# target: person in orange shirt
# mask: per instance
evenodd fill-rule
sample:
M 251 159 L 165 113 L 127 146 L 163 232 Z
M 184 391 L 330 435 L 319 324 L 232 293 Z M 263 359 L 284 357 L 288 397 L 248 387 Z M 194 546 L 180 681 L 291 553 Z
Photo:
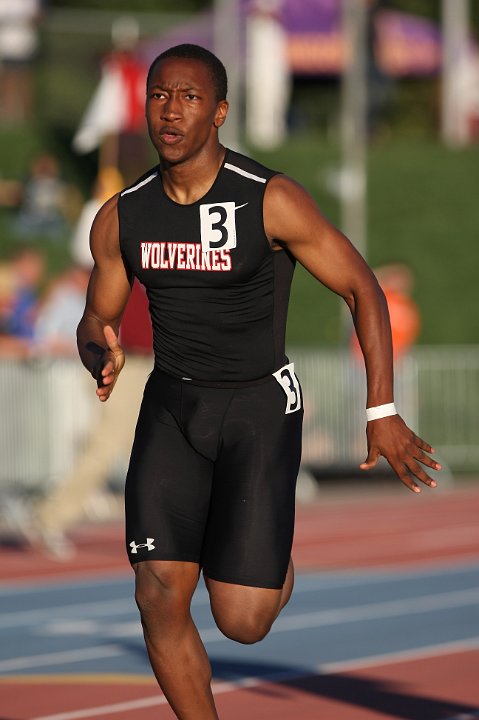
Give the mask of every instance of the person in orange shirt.
M 396 360 L 405 355 L 415 343 L 420 333 L 421 325 L 420 313 L 418 307 L 411 297 L 411 293 L 413 285 L 413 274 L 409 267 L 404 264 L 397 263 L 380 267 L 374 271 L 378 281 L 385 295 L 388 305 L 391 327 L 394 359 Z M 355 357 L 362 357 L 356 334 L 353 330 L 352 341 L 352 351 Z

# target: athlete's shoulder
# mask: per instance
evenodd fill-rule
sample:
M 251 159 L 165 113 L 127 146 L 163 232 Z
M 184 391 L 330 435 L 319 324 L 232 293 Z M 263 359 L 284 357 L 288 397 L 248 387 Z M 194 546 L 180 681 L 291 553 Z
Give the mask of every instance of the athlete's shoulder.
M 118 212 L 117 213 L 119 193 L 117 193 L 104 203 L 98 212 L 93 222 L 90 234 L 90 247 L 96 262 L 101 255 L 113 256 L 118 254 L 119 246 Z
M 272 177 L 278 174 L 278 171 L 269 168 L 257 161 L 247 156 L 232 150 L 227 150 L 225 158 L 224 167 L 225 171 L 237 174 L 247 180 L 265 185 Z
M 109 230 L 111 225 L 117 223 L 117 211 L 118 201 L 120 193 L 117 193 L 104 202 L 98 211 L 94 219 L 92 226 L 92 230 L 102 230 L 105 226 Z
M 153 180 L 158 177 L 159 173 L 159 166 L 155 166 L 149 170 L 142 175 L 130 185 L 122 190 L 118 196 L 122 199 L 129 196 L 134 196 L 136 193 L 141 192 L 148 187 Z

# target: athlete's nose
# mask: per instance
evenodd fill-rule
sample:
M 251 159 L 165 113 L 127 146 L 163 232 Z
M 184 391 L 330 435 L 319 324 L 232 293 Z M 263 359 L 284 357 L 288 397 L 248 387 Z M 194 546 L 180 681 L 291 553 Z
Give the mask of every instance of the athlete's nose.
M 178 98 L 173 94 L 171 94 L 164 103 L 162 107 L 162 118 L 169 120 L 173 120 L 181 117 L 181 106 Z

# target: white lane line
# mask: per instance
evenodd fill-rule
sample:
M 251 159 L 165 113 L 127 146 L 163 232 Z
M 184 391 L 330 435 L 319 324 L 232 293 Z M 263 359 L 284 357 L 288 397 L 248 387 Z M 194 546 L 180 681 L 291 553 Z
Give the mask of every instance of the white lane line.
M 479 650 L 479 636 L 465 640 L 442 643 L 414 648 L 407 650 L 395 651 L 352 659 L 322 664 L 317 667 L 317 671 L 322 674 L 331 674 L 339 672 L 355 671 L 377 666 L 407 662 L 451 654 L 456 654 L 474 650 Z
M 92 647 L 66 651 L 21 657 L 0 661 L 0 672 L 7 672 L 30 669 L 35 667 L 54 666 L 83 661 L 116 657 L 124 652 L 120 646 L 111 644 L 99 647 Z
M 407 598 L 389 601 L 385 601 L 357 606 L 301 614 L 301 615 L 280 617 L 272 628 L 279 632 L 339 623 L 406 615 L 473 605 L 479 602 L 479 587 L 462 590 L 448 592 L 426 596 Z
M 141 698 L 136 700 L 119 703 L 80 710 L 33 718 L 32 720 L 80 720 L 84 719 L 93 720 L 93 718 L 114 713 L 120 713 L 168 704 L 166 698 L 162 695 L 157 695 L 152 697 Z M 264 678 L 249 677 L 237 681 L 229 682 L 213 682 L 213 691 L 215 696 L 221 694 L 234 691 L 239 689 L 258 686 L 266 681 L 274 681 L 279 682 L 283 680 L 289 681 L 303 677 L 308 676 L 304 671 L 295 673 L 282 671 Z
M 346 623 L 407 615 L 473 605 L 479 602 L 479 587 L 422 597 L 402 599 L 372 603 L 356 606 L 289 615 L 280 616 L 271 629 L 270 634 Z M 138 621 L 99 626 L 96 631 L 111 638 L 141 637 L 142 631 Z M 222 642 L 228 639 L 215 627 L 198 629 L 204 644 Z M 54 623 L 46 629 L 52 634 L 61 633 L 67 626 L 62 623 Z
M 474 605 L 479 602 L 479 587 L 466 590 L 455 591 L 417 598 L 411 598 L 374 603 L 331 610 L 326 610 L 287 616 L 280 616 L 271 629 L 270 634 L 306 629 L 358 621 L 401 616 L 440 610 L 463 607 Z M 201 639 L 206 643 L 217 642 L 227 640 L 216 627 L 200 630 Z
M 52 617 L 56 620 L 63 618 L 67 619 L 73 614 L 107 616 L 111 614 L 119 614 L 133 610 L 136 614 L 136 608 L 133 601 L 133 592 L 130 598 L 121 599 L 109 599 L 72 605 L 64 605 L 40 609 L 19 611 L 0 615 L 0 628 L 8 628 L 25 625 L 36 625 L 49 621 Z M 386 577 L 382 574 L 367 576 L 348 573 L 337 577 L 328 573 L 323 576 L 322 573 L 303 576 L 304 587 L 301 583 L 303 578 L 298 574 L 294 592 L 295 596 L 299 594 L 324 591 L 330 589 L 360 585 L 401 583 L 410 579 L 415 580 L 418 573 L 403 574 Z M 449 568 L 440 572 L 434 571 L 427 571 L 421 572 L 421 579 L 428 577 L 442 577 L 454 574 L 473 571 L 475 566 L 471 568 Z M 209 604 L 209 597 L 205 588 L 199 587 L 196 592 L 193 601 L 193 608 Z
M 427 597 L 368 604 L 361 606 L 287 616 L 278 619 L 269 634 L 272 634 L 352 622 L 407 615 L 418 613 L 462 607 L 477 603 L 479 599 L 479 588 L 446 593 Z M 10 672 L 14 670 L 37 667 L 43 664 L 55 665 L 82 660 L 81 653 L 108 653 L 105 657 L 115 656 L 123 652 L 120 646 L 113 645 L 97 648 L 86 648 L 82 650 L 23 657 L 0 661 L 0 672 Z M 205 644 L 222 642 L 228 639 L 215 627 L 200 630 L 200 636 Z M 140 635 L 139 627 L 136 623 L 130 630 L 133 635 Z M 122 637 L 126 637 L 127 633 L 122 633 Z
M 345 623 L 380 619 L 469 606 L 479 602 L 479 588 L 467 589 L 432 595 L 372 603 L 355 606 L 280 616 L 271 629 L 270 634 L 315 628 Z M 115 605 L 109 608 L 108 603 L 100 604 L 96 603 L 84 606 L 76 606 L 75 610 L 83 617 L 79 618 L 57 620 L 51 623 L 47 623 L 42 634 L 50 635 L 65 634 L 87 634 L 89 631 L 111 639 L 142 637 L 142 631 L 138 620 L 113 623 L 104 623 L 98 624 L 93 621 L 88 621 L 88 612 L 84 613 L 85 607 L 94 614 L 110 616 L 114 615 Z M 200 635 L 204 643 L 224 642 L 227 638 L 215 627 L 199 629 Z M 121 612 L 123 601 L 118 601 L 117 611 Z M 0 661 L 0 672 L 2 666 Z
M 260 677 L 247 677 L 237 681 L 213 683 L 214 696 L 246 688 L 256 687 L 268 682 L 285 683 L 319 674 L 325 675 L 354 670 L 404 661 L 457 653 L 467 650 L 479 648 L 479 637 L 467 641 L 460 643 L 446 643 L 441 645 L 424 647 L 408 652 L 399 652 L 373 656 L 356 660 L 325 664 L 310 670 L 303 669 L 295 672 L 287 671 L 281 671 Z M 125 702 L 33 718 L 31 720 L 93 720 L 97 717 L 110 714 L 127 712 L 166 704 L 165 696 L 159 695 Z M 478 714 L 454 717 L 447 720 L 473 720 Z
M 77 615 L 86 616 L 91 615 L 100 617 L 123 613 L 136 610 L 133 599 L 121 599 L 117 600 L 109 600 L 52 607 L 36 610 L 20 611 L 6 614 L 0 618 L 0 628 L 10 628 L 15 626 L 32 625 L 47 621 L 52 618 L 58 618 L 62 616 L 67 618 L 72 615 Z
M 32 720 L 80 720 L 86 718 L 91 719 L 105 715 L 116 713 L 120 713 L 152 707 L 166 704 L 167 702 L 164 696 L 144 698 L 132 701 L 103 706 L 94 707 L 82 710 L 68 712 L 34 718 Z
M 60 618 L 65 619 L 78 615 L 82 617 L 95 616 L 101 617 L 126 613 L 137 615 L 137 611 L 132 592 L 130 598 L 102 600 L 98 601 L 64 605 L 40 609 L 19 611 L 0 615 L 0 628 L 9 628 L 19 626 L 37 625 L 53 618 L 57 620 Z M 206 590 L 200 589 L 197 593 L 195 606 L 205 605 L 209 603 L 209 597 Z

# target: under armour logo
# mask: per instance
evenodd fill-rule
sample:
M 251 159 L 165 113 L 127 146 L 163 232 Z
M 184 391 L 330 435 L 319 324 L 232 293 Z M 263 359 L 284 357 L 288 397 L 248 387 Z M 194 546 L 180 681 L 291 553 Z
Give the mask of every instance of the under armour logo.
M 137 554 L 139 548 L 147 548 L 149 552 L 150 551 L 156 548 L 153 544 L 154 540 L 154 538 L 147 538 L 145 543 L 136 544 L 134 540 L 130 543 L 131 551 L 132 554 Z

